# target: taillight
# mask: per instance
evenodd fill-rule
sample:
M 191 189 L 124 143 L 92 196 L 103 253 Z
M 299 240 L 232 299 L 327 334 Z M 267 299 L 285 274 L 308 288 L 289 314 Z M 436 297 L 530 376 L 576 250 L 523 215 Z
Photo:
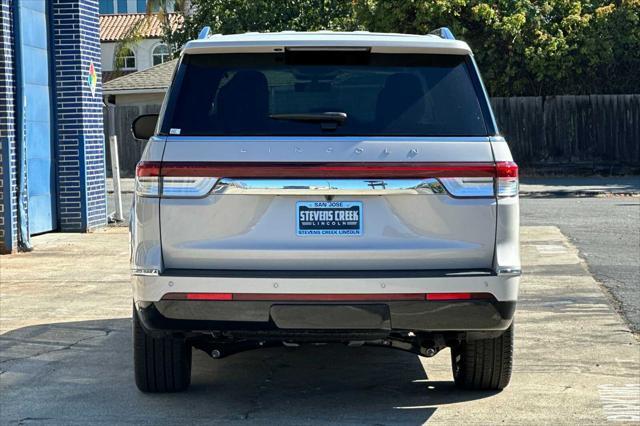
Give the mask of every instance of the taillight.
M 439 179 L 449 193 L 455 197 L 491 197 L 495 195 L 499 197 L 508 197 L 518 195 L 518 167 L 516 163 L 512 162 L 496 162 L 494 169 L 493 177 L 443 177 Z
M 494 196 L 494 177 L 450 177 L 448 178 L 440 178 L 441 182 L 449 193 L 455 197 L 490 197 Z
M 288 179 L 308 178 L 337 179 L 372 179 L 434 178 L 455 177 L 495 177 L 495 165 L 491 163 L 456 163 L 444 162 L 424 163 L 420 162 L 408 163 L 376 162 L 331 163 L 261 162 L 162 162 L 162 176 L 175 176 L 241 178 Z
M 140 162 L 136 168 L 136 192 L 139 196 L 177 198 L 183 197 L 196 198 L 209 194 L 219 177 L 232 178 L 266 178 L 279 179 L 302 178 L 375 178 L 379 179 L 426 178 L 438 178 L 449 194 L 455 197 L 506 197 L 518 195 L 518 166 L 513 162 L 481 163 L 239 163 L 186 162 L 180 163 Z
M 158 162 L 140 162 L 136 167 L 136 179 L 135 186 L 137 195 L 145 197 L 157 197 L 161 195 L 168 198 L 174 197 L 197 198 L 207 195 L 211 190 L 217 181 L 217 177 L 189 176 L 188 172 L 181 176 L 166 176 L 164 167 Z M 170 169 L 169 174 L 173 174 Z
M 496 185 L 497 197 L 508 197 L 517 195 L 519 190 L 518 167 L 516 163 L 508 161 L 510 162 L 496 162 L 496 175 L 497 180 Z
M 160 164 L 159 162 L 139 162 L 136 167 L 135 191 L 138 196 L 149 197 L 159 197 L 159 186 Z
M 186 176 L 182 177 L 167 177 L 163 176 L 161 180 L 162 196 L 168 198 L 174 197 L 179 198 L 183 197 L 192 198 L 198 198 L 206 196 L 214 186 L 218 178 L 210 177 L 190 177 Z

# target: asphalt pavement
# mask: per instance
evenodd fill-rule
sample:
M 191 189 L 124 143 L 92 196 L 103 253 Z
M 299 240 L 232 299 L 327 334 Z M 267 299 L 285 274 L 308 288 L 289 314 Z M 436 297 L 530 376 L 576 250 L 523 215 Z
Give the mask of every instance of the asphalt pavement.
M 584 198 L 521 198 L 521 224 L 525 226 L 538 225 L 550 225 L 557 226 L 579 250 L 581 256 L 585 259 L 589 269 L 597 281 L 602 284 L 611 297 L 612 305 L 621 312 L 635 333 L 640 333 L 640 197 L 618 196 L 614 197 Z

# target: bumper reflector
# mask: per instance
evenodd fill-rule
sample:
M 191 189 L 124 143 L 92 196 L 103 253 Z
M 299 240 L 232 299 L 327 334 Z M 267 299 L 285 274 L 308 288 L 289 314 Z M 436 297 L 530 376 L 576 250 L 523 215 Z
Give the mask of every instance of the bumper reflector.
M 445 301 L 479 299 L 493 299 L 492 295 L 488 293 L 392 293 L 350 294 L 308 294 L 264 293 L 168 293 L 163 296 L 162 300 L 189 300 L 212 301 L 296 301 L 323 302 L 329 302 L 352 301 L 356 302 L 377 301 Z
M 185 299 L 190 300 L 200 300 L 221 301 L 226 301 L 233 300 L 233 294 L 229 293 L 185 293 Z
M 430 293 L 425 295 L 425 300 L 468 300 L 472 298 L 472 293 Z
M 471 293 L 458 292 L 454 293 L 430 293 L 425 295 L 425 299 L 431 301 L 443 301 L 460 300 L 483 299 L 494 299 L 493 295 L 489 293 Z

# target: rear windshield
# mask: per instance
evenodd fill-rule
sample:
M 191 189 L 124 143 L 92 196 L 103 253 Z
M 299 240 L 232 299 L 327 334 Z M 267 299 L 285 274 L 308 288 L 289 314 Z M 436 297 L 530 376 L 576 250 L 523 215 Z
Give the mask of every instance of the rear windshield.
M 186 55 L 182 60 L 169 96 L 161 133 L 191 136 L 218 135 L 251 136 L 265 135 L 352 136 L 483 136 L 488 134 L 477 84 L 472 79 L 470 63 L 465 56 L 451 55 L 376 54 L 366 52 L 327 52 L 298 51 L 277 53 Z

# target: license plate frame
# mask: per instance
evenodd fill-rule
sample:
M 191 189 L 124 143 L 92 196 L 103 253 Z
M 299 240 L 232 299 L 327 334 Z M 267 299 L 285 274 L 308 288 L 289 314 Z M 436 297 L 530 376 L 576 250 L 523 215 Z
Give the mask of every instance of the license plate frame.
M 363 203 L 360 201 L 298 201 L 296 204 L 296 235 L 301 237 L 316 236 L 363 236 Z

